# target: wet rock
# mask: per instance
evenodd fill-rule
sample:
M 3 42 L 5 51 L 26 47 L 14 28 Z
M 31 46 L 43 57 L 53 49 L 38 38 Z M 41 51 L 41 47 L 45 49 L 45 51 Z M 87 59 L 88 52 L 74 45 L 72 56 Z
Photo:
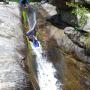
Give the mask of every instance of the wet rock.
M 72 0 L 48 0 L 59 9 L 67 10 L 68 9 L 68 5 L 67 7 L 66 2 L 70 1 Z
M 80 48 L 77 44 L 73 43 L 63 32 L 63 31 L 51 25 L 49 28 L 48 33 L 50 37 L 51 38 L 55 38 L 53 39 L 57 41 L 52 44 L 49 40 L 49 44 L 51 43 L 50 49 L 52 47 L 51 51 L 55 48 L 57 47 L 58 49 L 62 49 L 60 50 L 62 54 L 63 52 L 65 62 L 64 63 L 65 66 L 66 63 L 66 65 L 63 72 L 65 73 L 65 77 L 63 76 L 65 80 L 64 83 L 63 88 L 64 86 L 64 90 L 70 90 L 70 89 L 74 90 L 78 89 L 76 90 L 89 90 L 90 84 L 89 85 L 89 80 L 88 78 L 86 82 L 84 79 L 84 78 L 90 76 L 89 72 L 87 75 L 86 72 L 85 67 L 86 65 L 86 69 L 89 71 L 90 69 L 89 65 L 90 61 L 90 56 L 89 56 L 85 54 L 85 50 L 84 48 Z M 55 55 L 51 54 L 48 56 L 52 57 L 52 56 L 54 57 L 51 59 L 53 62 L 53 59 L 55 60 L 54 65 L 56 65 L 56 66 L 56 68 L 62 68 L 62 66 L 61 65 L 64 65 L 62 64 L 61 63 L 61 61 L 59 65 L 59 67 L 57 63 L 57 66 L 56 64 L 57 62 L 57 60 L 63 60 L 60 55 L 58 56 L 60 56 L 59 58 L 61 59 L 57 59 L 56 60 L 56 56 L 59 54 Z M 58 44 L 58 47 L 57 46 L 53 46 L 55 43 L 55 45 Z M 88 63 L 88 68 L 86 64 L 86 63 Z M 61 73 L 61 71 L 59 76 L 60 78 L 60 74 L 62 77 Z M 85 89 L 82 87 L 85 86 Z M 72 56 L 68 56 L 68 54 L 70 55 Z M 83 79 L 83 83 L 81 83 L 82 81 Z M 74 57 L 74 58 L 72 57 L 73 55 Z M 86 76 L 84 75 L 85 73 L 86 75 Z
M 42 5 L 42 8 L 46 11 L 47 11 L 49 16 L 51 16 L 57 14 L 56 7 L 50 4 L 46 3 Z
M 50 26 L 50 30 L 48 31 L 50 39 L 52 37 L 56 40 L 59 47 L 65 51 L 65 52 L 70 53 L 76 57 L 77 59 L 78 60 L 85 63 L 90 63 L 90 55 L 86 55 L 88 54 L 86 53 L 88 50 L 88 48 L 86 52 L 86 49 L 83 48 L 79 45 L 77 44 L 73 41 L 65 34 L 64 33 L 63 31 L 53 26 Z M 82 44 L 81 42 L 79 43 L 80 42 L 77 42 L 80 44 L 81 43 L 82 46 L 84 46 L 83 42 Z M 78 41 L 78 40 L 79 38 L 78 36 L 77 39 L 73 39 L 77 41 Z M 67 32 L 69 34 L 72 32 Z M 74 36 L 72 37 L 74 38 Z M 76 32 L 77 34 L 77 31 Z
M 77 15 L 71 13 L 73 12 L 71 11 L 60 10 L 60 12 L 59 12 L 61 20 L 70 25 L 70 26 L 77 27 L 80 29 L 84 30 L 85 31 L 90 32 L 90 13 L 86 13 L 85 16 L 88 18 L 83 21 L 81 21 L 81 17 L 78 13 Z M 84 13 L 83 12 L 83 14 L 84 14 Z
M 78 24 L 77 17 L 75 15 L 68 11 L 63 10 L 59 10 L 61 11 L 57 13 L 61 14 L 60 15 L 61 20 L 68 24 L 72 26 L 74 26 Z
M 88 20 L 87 18 L 87 23 L 84 25 L 83 30 L 87 32 L 90 32 L 90 13 L 87 14 Z
M 23 69 L 21 66 L 21 62 L 24 57 L 25 59 L 25 54 L 22 52 L 25 52 L 25 45 L 23 37 L 23 33 L 21 29 L 21 25 L 20 14 L 19 8 L 17 3 L 13 3 L 9 2 L 11 3 L 7 5 L 3 5 L 5 4 L 0 3 L 0 90 L 23 90 L 27 89 L 25 90 L 30 90 L 31 87 L 32 89 L 33 90 L 32 85 L 29 79 L 28 75 Z
M 90 4 L 90 0 L 83 0 L 88 4 Z
M 78 2 L 80 4 L 86 4 L 84 3 L 90 4 L 90 0 L 75 0 L 75 2 Z
M 78 31 L 71 27 L 69 27 L 65 28 L 64 33 L 65 31 L 65 35 L 62 30 L 63 29 L 59 29 L 55 27 L 51 26 L 50 28 L 48 27 L 50 29 L 48 33 L 49 33 L 49 37 L 54 37 L 54 38 L 57 42 L 60 47 L 61 48 L 62 48 L 67 52 L 74 54 L 72 55 L 77 55 L 74 57 L 78 57 L 78 60 L 82 60 L 81 61 L 86 63 L 90 63 L 90 52 L 89 54 L 90 46 L 90 38 L 89 29 L 90 31 L 89 27 L 89 25 L 90 27 L 89 22 L 86 22 L 89 24 L 86 24 L 85 28 L 82 30 Z M 67 19 L 68 19 L 69 22 L 70 20 L 71 19 L 66 18 Z M 66 13 L 64 16 L 67 17 Z
M 41 37 L 38 37 L 41 42 L 43 38 L 45 42 L 47 40 L 42 37 L 46 36 L 44 35 L 47 34 L 48 39 L 45 45 L 46 46 L 48 47 L 44 50 L 48 50 L 47 54 L 50 59 L 50 61 L 52 61 L 54 65 L 57 70 L 57 74 L 55 74 L 55 77 L 61 80 L 63 84 L 64 85 L 60 85 L 63 87 L 63 90 L 89 90 L 90 85 L 89 82 L 90 74 L 85 70 L 90 70 L 90 68 L 89 64 L 85 64 L 86 63 L 90 63 L 89 51 L 87 56 L 85 53 L 85 49 L 80 47 L 76 44 L 65 34 L 63 29 L 61 28 L 57 28 L 56 26 L 49 24 L 51 23 L 45 22 L 48 24 L 43 24 L 45 19 L 41 18 L 43 19 L 42 22 L 43 26 L 38 28 L 38 31 L 36 31 L 40 34 L 38 36 L 42 35 Z M 40 12 L 41 15 L 38 14 L 39 18 L 42 19 L 39 17 L 43 17 L 48 14 L 44 11 L 42 10 L 44 9 L 39 9 L 38 12 Z M 67 33 L 71 33 L 71 31 L 67 31 Z M 44 43 L 41 43 L 42 45 L 42 47 Z M 47 32 L 45 33 L 43 34 L 43 32 Z M 87 78 L 87 80 L 85 79 L 83 78 Z M 43 12 L 43 16 L 42 14 Z M 52 21 L 54 21 L 53 19 Z M 88 65 L 88 67 L 86 66 Z M 84 87 L 85 85 L 85 89 Z M 85 63 L 82 63 L 83 62 Z M 81 83 L 82 82 L 84 83 Z
M 90 68 L 88 64 L 88 66 L 87 68 L 87 64 L 84 64 L 86 63 L 90 63 L 90 62 L 88 62 L 90 58 L 89 59 L 89 55 L 88 54 L 88 58 L 86 54 L 85 56 L 85 49 L 81 48 L 76 44 L 71 41 L 65 33 L 64 35 L 64 32 L 62 28 L 58 28 L 54 26 L 47 22 L 47 24 L 43 24 L 43 26 L 41 27 L 39 27 L 40 33 L 40 35 L 44 33 L 41 32 L 46 31 L 47 33 L 49 38 L 47 39 L 49 39 L 46 45 L 48 44 L 51 45 L 47 48 L 49 48 L 49 54 L 50 52 L 49 56 L 51 57 L 51 61 L 53 62 L 55 67 L 56 67 L 57 71 L 57 74 L 54 76 L 57 78 L 61 80 L 62 80 L 63 86 L 63 90 L 89 90 L 90 85 L 89 84 L 89 78 L 90 74 L 88 72 L 86 75 L 87 70 L 85 73 L 85 68 L 84 66 L 86 65 L 86 69 L 88 70 Z M 63 52 L 64 60 L 60 54 L 62 54 Z M 45 11 L 43 11 L 43 15 L 45 16 Z M 41 14 L 42 15 L 41 9 L 39 9 L 39 10 Z M 88 77 L 87 81 L 83 79 L 86 78 Z M 42 40 L 44 35 L 43 35 L 40 40 Z M 42 23 L 44 23 L 43 20 L 44 20 L 43 18 Z M 58 54 L 58 51 L 62 51 L 60 52 Z M 55 52 L 55 55 L 52 53 Z M 43 16 L 39 16 L 42 17 L 43 17 Z M 74 56 L 76 57 L 71 57 Z M 52 39 L 53 37 L 53 41 Z M 89 52 L 87 53 L 89 54 Z M 83 63 L 81 62 L 85 62 Z M 64 83 L 63 81 L 64 79 Z M 84 87 L 85 85 L 85 89 Z M 48 28 L 45 28 L 46 27 Z M 42 44 L 43 46 L 43 43 Z M 84 83 L 81 83 L 82 82 Z
M 47 29 L 48 27 L 48 31 L 47 31 L 49 35 L 50 39 L 52 36 L 57 42 L 57 43 L 60 47 L 61 48 L 65 50 L 67 52 L 71 53 L 77 57 L 79 61 L 80 59 L 81 61 L 86 63 L 90 63 L 90 56 L 89 52 L 90 48 L 89 45 L 90 47 L 90 43 L 89 39 L 90 41 L 90 36 L 89 32 L 83 30 L 79 31 L 77 31 L 73 28 L 71 27 L 67 27 L 64 31 L 63 33 L 62 27 L 61 29 L 59 29 L 53 26 L 48 24 Z M 65 35 L 64 33 L 65 32 Z
M 86 33 L 86 32 L 82 30 L 78 30 L 78 31 L 71 27 L 66 27 L 64 30 L 65 34 L 75 43 L 82 48 L 90 50 L 89 49 L 88 45 L 89 46 L 90 46 L 88 40 L 89 38 L 90 40 L 90 35 L 87 35 L 90 33 Z
M 86 68 L 90 73 L 90 64 L 85 65 L 87 66 Z
M 83 79 L 82 77 L 81 83 L 84 84 L 84 88 L 86 88 L 86 90 L 89 90 L 90 88 L 90 82 L 85 76 Z
M 56 9 L 58 13 L 60 16 L 61 20 L 72 26 L 76 27 L 76 26 L 80 28 L 81 29 L 86 30 L 84 31 L 89 31 L 90 33 L 90 12 L 86 12 L 82 10 L 89 8 L 90 8 L 89 5 L 88 5 L 90 2 L 89 0 L 62 0 L 64 1 L 60 0 L 50 0 L 53 4 L 54 2 L 54 4 L 56 7 Z M 80 15 L 79 12 L 75 13 L 72 14 L 73 10 L 72 12 L 73 8 L 72 7 L 68 7 L 66 4 L 66 2 L 70 2 L 70 1 L 80 3 L 78 4 L 82 5 L 82 7 L 85 9 L 81 9 L 79 6 L 77 10 L 78 12 L 79 8 L 81 13 L 82 12 L 84 13 Z M 87 18 L 88 19 L 82 18 L 84 14 L 86 18 L 87 16 Z M 84 3 L 86 5 L 83 5 Z M 86 4 L 87 2 L 88 4 Z M 85 7 L 87 8 L 84 8 Z

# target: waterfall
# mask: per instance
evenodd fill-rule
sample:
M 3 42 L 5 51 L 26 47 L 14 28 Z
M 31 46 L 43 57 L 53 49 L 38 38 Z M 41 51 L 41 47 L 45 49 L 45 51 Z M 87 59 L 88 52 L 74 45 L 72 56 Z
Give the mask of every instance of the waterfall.
M 41 46 L 39 41 L 38 41 L 36 37 L 34 37 L 37 41 L 39 43 L 39 47 L 35 47 L 33 43 L 33 42 L 30 41 L 30 42 L 32 49 L 33 52 L 36 56 L 37 70 L 37 76 L 40 89 L 41 90 L 62 90 L 61 85 L 62 87 L 62 85 L 58 79 L 56 77 L 55 79 L 56 69 L 54 68 L 54 64 L 53 66 L 52 62 L 48 61 L 47 56 L 41 55 L 44 53 Z M 30 7 L 29 8 L 27 14 L 28 21 L 29 25 L 29 32 L 28 30 L 27 35 L 29 35 L 31 31 L 33 31 L 35 29 L 36 21 L 36 13 L 34 9 Z
M 34 47 L 33 43 L 31 42 L 30 42 L 33 52 L 36 56 L 37 70 L 38 83 L 39 83 L 40 90 L 62 90 L 61 86 L 62 84 L 60 82 L 57 78 L 55 78 L 56 69 L 55 69 L 53 64 L 52 63 L 48 61 L 47 56 L 43 56 L 43 54 L 42 56 L 43 52 L 42 48 L 39 41 L 39 47 Z

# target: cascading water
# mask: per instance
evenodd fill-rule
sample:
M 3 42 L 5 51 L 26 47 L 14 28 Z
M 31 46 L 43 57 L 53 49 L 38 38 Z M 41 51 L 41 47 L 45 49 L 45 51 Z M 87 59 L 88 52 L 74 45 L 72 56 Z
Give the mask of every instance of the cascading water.
M 56 77 L 55 79 L 56 69 L 55 70 L 54 66 L 51 61 L 50 63 L 47 58 L 47 56 L 43 56 L 42 54 L 44 53 L 40 44 L 40 43 L 35 36 L 32 38 L 35 38 L 39 44 L 39 45 L 40 46 L 36 47 L 33 42 L 30 41 L 30 42 L 33 52 L 36 56 L 37 70 L 38 83 L 39 83 L 40 90 L 62 90 L 61 85 L 62 85 L 58 79 Z M 30 7 L 29 8 L 27 14 L 28 21 L 29 25 L 29 31 L 27 33 L 28 37 L 29 36 L 31 32 L 35 29 L 36 23 L 36 14 L 34 9 Z
M 48 61 L 47 56 L 43 56 L 43 54 L 42 56 L 43 52 L 42 48 L 39 41 L 39 47 L 34 47 L 33 43 L 31 42 L 30 41 L 31 45 L 31 46 L 35 55 L 36 55 L 37 70 L 38 81 L 40 89 L 41 90 L 62 90 L 61 85 L 62 85 L 58 79 L 56 78 L 55 77 L 56 70 L 51 62 Z

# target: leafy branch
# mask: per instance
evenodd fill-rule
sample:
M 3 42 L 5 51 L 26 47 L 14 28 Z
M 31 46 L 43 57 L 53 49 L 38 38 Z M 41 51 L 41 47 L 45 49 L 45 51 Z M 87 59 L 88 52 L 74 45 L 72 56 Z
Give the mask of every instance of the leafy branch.
M 79 20 L 78 24 L 79 22 L 79 27 L 80 27 L 84 26 L 87 21 L 88 18 L 86 14 L 88 13 L 88 9 L 87 8 L 83 6 L 78 4 L 79 3 L 67 2 L 66 1 L 66 5 L 70 6 L 68 7 L 73 7 L 72 13 L 76 15 L 78 18 L 79 16 Z

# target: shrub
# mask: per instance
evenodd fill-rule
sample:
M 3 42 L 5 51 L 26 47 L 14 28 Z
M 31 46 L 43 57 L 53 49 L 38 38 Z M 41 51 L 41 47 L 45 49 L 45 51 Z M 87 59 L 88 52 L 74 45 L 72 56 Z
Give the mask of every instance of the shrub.
M 78 17 L 76 18 L 80 18 L 79 19 L 78 23 L 79 27 L 83 27 L 87 21 L 88 18 L 86 14 L 88 13 L 88 9 L 85 7 L 77 3 L 72 3 L 74 2 L 69 3 L 71 2 L 66 2 L 66 3 L 69 7 L 73 7 L 72 13 L 76 15 Z

